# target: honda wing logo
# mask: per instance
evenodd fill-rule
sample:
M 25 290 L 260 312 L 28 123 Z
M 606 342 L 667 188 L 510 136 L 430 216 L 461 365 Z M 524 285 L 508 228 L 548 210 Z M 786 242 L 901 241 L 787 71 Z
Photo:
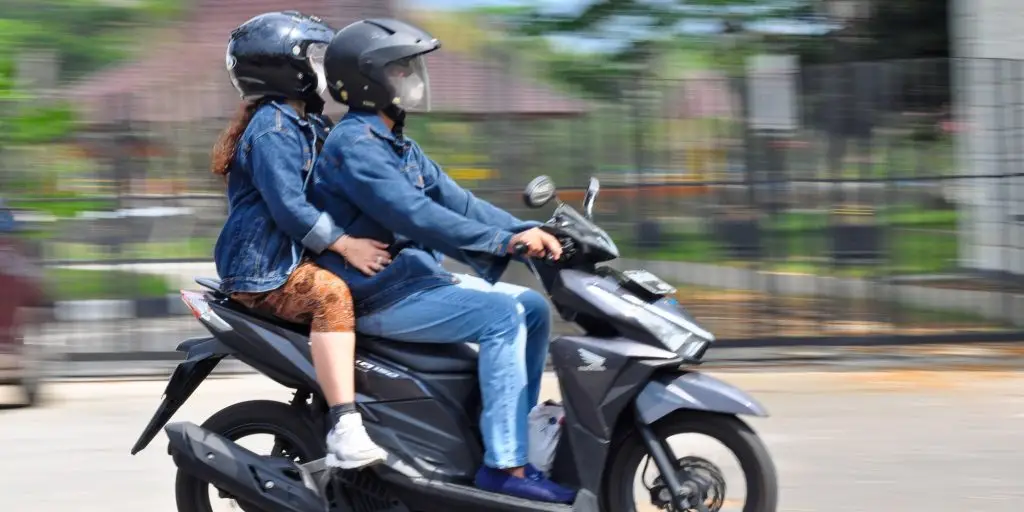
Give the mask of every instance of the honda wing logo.
M 578 349 L 578 354 L 583 364 L 577 368 L 578 371 L 583 372 L 599 372 L 604 371 L 608 368 L 605 367 L 606 358 L 600 356 L 585 349 Z

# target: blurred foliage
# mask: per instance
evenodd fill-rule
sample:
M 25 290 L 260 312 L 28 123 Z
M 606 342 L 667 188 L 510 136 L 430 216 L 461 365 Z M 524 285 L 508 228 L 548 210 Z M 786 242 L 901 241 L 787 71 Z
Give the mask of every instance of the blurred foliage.
M 156 23 L 178 16 L 184 6 L 182 0 L 141 0 L 134 2 L 112 2 L 100 0 L 5 0 L 0 15 L 0 145 L 22 145 L 48 142 L 62 138 L 71 132 L 74 122 L 71 105 L 59 103 L 42 104 L 30 90 L 18 90 L 16 80 L 18 60 L 25 52 L 45 50 L 54 52 L 59 70 L 58 80 L 63 81 L 75 79 L 123 59 L 142 47 L 140 32 Z
M 691 0 L 685 1 L 599 0 L 577 12 L 556 14 L 540 9 L 525 9 L 504 14 L 521 34 L 529 36 L 572 36 L 597 39 L 610 43 L 612 49 L 598 56 L 567 52 L 555 55 L 549 62 L 549 76 L 575 84 L 589 92 L 605 98 L 619 96 L 639 75 L 675 79 L 688 70 L 717 68 L 729 72 L 737 72 L 746 56 L 757 49 L 761 42 L 758 38 L 722 37 L 733 32 L 745 21 L 760 19 L 801 16 L 807 14 L 809 2 L 772 0 Z M 706 20 L 720 24 L 719 34 L 692 35 L 684 33 L 678 26 L 689 20 Z
M 7 139 L 13 144 L 34 144 L 52 141 L 65 136 L 73 131 L 74 123 L 74 116 L 70 105 L 63 103 L 38 106 L 26 105 L 19 107 L 11 118 L 5 123 L 0 119 L 0 125 L 6 133 Z
M 138 31 L 179 16 L 185 6 L 181 0 L 140 0 L 133 2 L 112 2 L 101 0 L 4 0 L 4 6 L 0 14 L 0 59 L 12 59 L 19 51 L 44 49 L 56 51 L 60 66 L 60 79 L 65 80 L 77 78 L 124 58 L 144 45 Z
M 163 297 L 176 291 L 168 282 L 164 276 L 121 271 L 65 269 L 61 268 L 47 269 L 46 276 L 52 297 L 56 300 L 86 300 L 115 299 L 127 297 L 140 298 L 152 298 Z

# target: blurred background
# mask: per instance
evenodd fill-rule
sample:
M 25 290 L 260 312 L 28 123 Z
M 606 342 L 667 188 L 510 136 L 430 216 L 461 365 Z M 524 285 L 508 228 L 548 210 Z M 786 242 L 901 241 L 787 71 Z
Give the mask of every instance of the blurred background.
M 184 338 L 205 334 L 178 298 L 197 276 L 213 276 L 212 248 L 227 212 L 223 183 L 208 172 L 210 147 L 240 102 L 223 70 L 229 31 L 261 11 L 294 9 L 321 16 L 338 28 L 366 16 L 399 17 L 423 26 L 443 41 L 443 50 L 428 57 L 435 110 L 412 116 L 408 131 L 461 185 L 525 218 L 544 217 L 521 206 L 521 190 L 534 175 L 550 174 L 565 201 L 578 205 L 590 176 L 603 184 L 594 214 L 623 250 L 622 268 L 646 268 L 677 286 L 680 301 L 720 338 L 705 367 L 763 400 L 773 418 L 753 421 L 780 468 L 783 511 L 1020 511 L 1024 376 L 995 369 L 1024 369 L 1024 364 L 1024 199 L 1024 11 L 1015 0 L 6 0 L 0 0 L 0 386 L 0 409 L 12 404 L 46 405 L 0 412 L 0 509 L 11 512 L 173 510 L 173 466 L 159 442 L 133 459 L 127 450 L 158 403 L 166 376 L 182 356 L 173 349 Z M 285 399 L 287 392 L 263 377 L 210 379 L 175 419 L 198 422 L 238 399 Z M 217 372 L 242 373 L 247 368 L 226 360 Z M 520 267 L 508 279 L 533 284 Z
M 435 109 L 415 116 L 409 132 L 455 179 L 481 196 L 529 218 L 519 199 L 522 186 L 537 174 L 552 175 L 565 201 L 578 202 L 591 175 L 603 183 L 595 214 L 624 250 L 623 267 L 645 267 L 678 286 L 681 301 L 713 329 L 736 358 L 760 348 L 762 358 L 796 347 L 823 356 L 879 344 L 1000 343 L 1020 340 L 1024 324 L 1021 274 L 1024 270 L 1024 183 L 1020 167 L 1024 136 L 1024 62 L 1018 35 L 1024 15 L 993 1 L 879 0 L 557 0 L 525 2 L 506 0 L 4 0 L 0 20 L 0 281 L 0 320 L 8 366 L 17 363 L 26 332 L 44 348 L 54 372 L 70 374 L 87 367 L 104 376 L 167 366 L 177 341 L 199 331 L 176 296 L 195 276 L 214 275 L 211 252 L 226 212 L 223 183 L 207 171 L 210 146 L 240 102 L 222 68 L 225 43 L 230 30 L 258 12 L 290 8 L 322 16 L 337 27 L 368 16 L 393 16 L 417 22 L 443 40 L 444 50 L 429 57 Z

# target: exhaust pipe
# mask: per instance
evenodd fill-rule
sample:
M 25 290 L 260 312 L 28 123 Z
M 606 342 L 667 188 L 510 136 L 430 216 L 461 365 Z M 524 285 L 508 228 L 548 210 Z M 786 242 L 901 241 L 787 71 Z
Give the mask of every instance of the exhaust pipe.
M 229 440 L 189 422 L 175 422 L 167 425 L 164 429 L 170 441 L 170 453 L 176 466 L 185 472 L 212 485 L 236 499 L 264 510 L 276 510 L 302 512 L 324 512 L 328 506 L 317 490 L 312 478 L 307 470 L 288 459 L 260 456 Z

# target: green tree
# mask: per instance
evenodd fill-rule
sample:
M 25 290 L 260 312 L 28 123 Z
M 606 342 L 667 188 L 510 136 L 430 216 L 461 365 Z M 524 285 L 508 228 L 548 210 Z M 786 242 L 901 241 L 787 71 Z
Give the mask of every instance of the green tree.
M 175 17 L 181 12 L 182 2 L 174 0 L 143 0 L 133 3 L 110 2 L 99 0 L 5 0 L 3 9 L 0 13 L 0 55 L 12 55 L 26 49 L 47 49 L 56 51 L 61 67 L 60 79 L 74 79 L 129 56 L 145 39 L 138 34 L 149 25 Z
M 810 2 L 795 0 L 597 0 L 578 12 L 557 14 L 537 9 L 507 15 L 521 34 L 537 36 L 554 36 L 561 35 L 598 38 L 611 43 L 612 50 L 601 54 L 599 58 L 581 58 L 579 54 L 557 53 L 548 60 L 549 75 L 553 78 L 572 84 L 600 97 L 614 96 L 620 93 L 625 85 L 646 73 L 661 77 L 674 78 L 673 74 L 692 64 L 722 69 L 730 72 L 738 70 L 746 56 L 759 44 L 755 38 L 698 37 L 681 33 L 680 25 L 687 20 L 714 20 L 725 26 L 738 27 L 748 20 L 800 16 L 808 13 Z
M 67 134 L 73 127 L 72 109 L 66 104 L 37 104 L 30 91 L 16 90 L 16 69 L 18 58 L 24 51 L 49 50 L 54 52 L 58 61 L 60 80 L 69 80 L 81 77 L 127 57 L 146 39 L 138 34 L 151 24 L 177 16 L 181 11 L 182 3 L 178 0 L 144 0 L 134 3 L 115 3 L 98 0 L 5 0 L 0 15 L 0 144 L 29 144 L 49 141 Z

